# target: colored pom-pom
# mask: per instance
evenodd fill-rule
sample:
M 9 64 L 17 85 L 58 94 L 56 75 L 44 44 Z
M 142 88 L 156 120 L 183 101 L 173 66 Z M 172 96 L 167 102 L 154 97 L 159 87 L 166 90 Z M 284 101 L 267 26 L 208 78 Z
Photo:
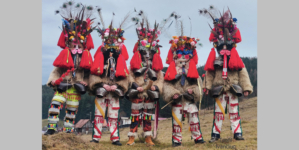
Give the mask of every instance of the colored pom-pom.
M 205 74 L 202 74 L 203 79 L 205 76 Z
M 204 68 L 205 71 L 214 71 L 214 62 L 216 58 L 216 53 L 214 49 L 215 48 L 212 48 L 207 60 L 207 61 Z
M 53 65 L 57 67 L 69 69 L 69 68 L 73 68 L 74 66 L 73 60 L 71 56 L 71 53 L 67 47 L 66 49 L 62 50 L 59 55 L 55 60 L 53 63 Z

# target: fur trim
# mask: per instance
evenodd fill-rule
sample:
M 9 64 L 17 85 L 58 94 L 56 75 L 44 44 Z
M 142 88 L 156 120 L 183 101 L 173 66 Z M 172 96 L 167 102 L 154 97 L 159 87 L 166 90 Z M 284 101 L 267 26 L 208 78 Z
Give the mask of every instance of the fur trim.
M 175 87 L 171 82 L 172 81 L 165 81 L 163 87 L 163 100 L 168 103 L 168 102 L 172 100 L 173 96 L 176 94 L 180 94 L 180 91 L 177 89 Z
M 242 87 L 243 91 L 249 91 L 249 93 L 250 95 L 253 91 L 253 87 L 250 81 L 250 79 L 246 68 L 245 67 L 240 71 L 234 71 L 228 70 L 228 72 L 227 74 L 231 84 L 234 84 L 239 85 Z M 224 85 L 224 81 L 225 82 L 222 78 L 222 69 L 220 68 L 217 68 L 214 72 L 208 71 L 207 70 L 205 79 L 207 80 L 206 83 L 206 88 L 209 89 L 211 89 L 213 85 L 214 86 Z M 230 86 L 228 85 L 224 87 L 224 91 L 228 91 L 230 90 Z M 205 86 L 205 80 L 204 82 L 204 88 Z
M 162 71 L 158 71 L 157 74 L 157 80 L 153 82 L 153 85 L 155 85 L 159 88 L 159 92 L 161 96 L 163 92 L 163 84 L 164 80 L 163 73 Z
M 137 134 L 137 132 L 132 133 L 134 132 L 130 132 L 129 131 L 128 136 L 131 136 L 138 137 Z

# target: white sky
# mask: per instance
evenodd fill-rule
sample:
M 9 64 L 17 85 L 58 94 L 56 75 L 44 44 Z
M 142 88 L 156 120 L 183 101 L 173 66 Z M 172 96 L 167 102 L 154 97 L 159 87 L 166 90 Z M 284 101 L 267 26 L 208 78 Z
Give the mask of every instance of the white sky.
M 199 15 L 198 9 L 207 8 L 212 5 L 221 10 L 226 9 L 228 5 L 234 18 L 238 18 L 237 25 L 240 30 L 242 38 L 242 42 L 237 45 L 237 49 L 240 56 L 257 57 L 257 0 L 176 0 L 88 0 L 76 1 L 74 3 L 81 2 L 85 5 L 101 6 L 102 12 L 106 28 L 107 27 L 112 18 L 112 12 L 115 12 L 114 22 L 117 26 L 129 11 L 133 12 L 135 7 L 137 11 L 143 10 L 146 14 L 152 26 L 156 20 L 159 23 L 170 15 L 171 12 L 175 11 L 180 15 L 184 22 L 186 36 L 190 34 L 189 30 L 190 28 L 188 16 L 192 19 L 192 37 L 200 38 L 200 41 L 204 46 L 196 49 L 199 57 L 199 65 L 204 65 L 211 49 L 214 46 L 209 41 L 210 30 L 208 23 L 212 25 L 211 21 L 204 17 Z M 61 19 L 60 15 L 55 15 L 54 11 L 60 7 L 64 1 L 60 0 L 43 0 L 42 3 L 42 85 L 47 82 L 49 75 L 53 68 L 53 62 L 62 49 L 56 45 L 62 30 L 57 27 L 61 27 Z M 137 40 L 136 30 L 133 27 L 125 31 L 124 36 L 126 38 L 125 43 L 130 57 L 127 63 L 128 67 L 133 54 L 132 50 Z M 162 35 L 159 38 L 159 44 L 163 46 L 161 49 L 161 57 L 165 67 L 169 66 L 165 63 L 169 47 L 170 49 L 169 39 Z M 90 51 L 93 56 L 100 44 L 101 44 L 101 40 L 96 31 L 91 32 L 95 48 Z M 175 35 L 174 24 L 168 32 L 173 35 Z M 94 17 L 97 17 L 94 21 L 95 23 L 99 22 L 99 16 L 95 13 Z

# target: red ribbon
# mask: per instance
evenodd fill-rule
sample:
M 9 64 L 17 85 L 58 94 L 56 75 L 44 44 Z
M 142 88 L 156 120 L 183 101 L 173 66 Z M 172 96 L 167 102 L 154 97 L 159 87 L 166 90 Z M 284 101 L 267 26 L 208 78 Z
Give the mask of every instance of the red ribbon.
M 223 64 L 223 68 L 222 77 L 225 81 L 227 78 L 227 56 L 230 56 L 230 51 L 228 50 L 222 50 L 221 49 L 220 54 L 224 56 Z

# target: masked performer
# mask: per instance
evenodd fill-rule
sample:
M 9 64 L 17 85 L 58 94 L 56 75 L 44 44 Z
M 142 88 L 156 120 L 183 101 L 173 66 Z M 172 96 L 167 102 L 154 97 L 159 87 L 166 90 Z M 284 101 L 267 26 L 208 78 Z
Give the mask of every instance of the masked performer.
M 194 139 L 195 144 L 200 143 L 204 143 L 200 127 L 200 124 L 198 116 L 198 109 L 195 103 L 200 101 L 203 94 L 201 87 L 202 87 L 202 81 L 198 74 L 196 65 L 198 62 L 198 58 L 196 50 L 196 46 L 198 39 L 193 38 L 183 35 L 183 29 L 182 29 L 183 22 L 176 19 L 176 24 L 180 24 L 182 26 L 179 26 L 181 32 L 179 36 L 173 36 L 173 39 L 168 42 L 172 45 L 169 50 L 166 62 L 169 66 L 165 74 L 163 92 L 164 90 L 163 98 L 168 104 L 172 104 L 173 127 L 172 138 L 173 146 L 180 146 L 182 142 L 182 122 L 186 116 L 190 126 L 189 130 L 191 131 L 191 139 Z
M 66 2 L 68 3 L 63 3 L 62 9 L 55 12 L 58 13 L 63 17 L 63 24 L 62 26 L 63 30 L 61 34 L 57 45 L 63 49 L 55 60 L 53 64 L 55 66 L 49 77 L 47 84 L 52 87 L 55 91 L 49 110 L 48 123 L 48 130 L 44 135 L 53 134 L 57 128 L 57 123 L 59 120 L 59 115 L 64 103 L 66 102 L 66 115 L 64 119 L 64 126 L 63 131 L 68 133 L 73 132 L 75 119 L 81 97 L 86 91 L 88 82 L 89 72 L 92 62 L 92 58 L 89 50 L 94 48 L 92 38 L 90 33 L 95 29 L 91 27 L 92 19 L 88 18 L 92 15 L 92 6 L 83 6 L 80 4 L 75 5 L 73 1 Z
M 253 87 L 251 84 L 248 73 L 236 49 L 237 43 L 241 42 L 241 38 L 240 31 L 236 25 L 237 18 L 232 18 L 232 13 L 228 10 L 218 18 L 212 13 L 214 8 L 210 6 L 210 10 L 204 9 L 205 10 L 200 10 L 200 14 L 207 15 L 213 19 L 214 29 L 211 28 L 211 33 L 209 38 L 210 42 L 213 42 L 214 48 L 212 48 L 206 63 L 204 69 L 206 73 L 204 81 L 204 89 L 206 94 L 208 94 L 215 99 L 214 110 L 213 126 L 212 131 L 211 138 L 210 142 L 214 142 L 220 138 L 221 127 L 224 119 L 227 109 L 229 113 L 229 117 L 231 124 L 231 129 L 234 134 L 234 139 L 239 140 L 245 140 L 242 136 L 241 118 L 239 112 L 239 102 L 238 97 L 247 96 L 252 93 Z M 216 54 L 215 49 L 216 49 L 219 57 L 216 58 Z
M 94 129 L 92 142 L 98 143 L 102 135 L 102 129 L 105 117 L 106 115 L 108 119 L 108 127 L 111 134 L 110 137 L 112 144 L 121 146 L 118 127 L 119 122 L 119 118 L 120 100 L 124 97 L 124 93 L 127 92 L 128 86 L 128 78 L 129 72 L 126 65 L 126 61 L 129 57 L 125 45 L 123 44 L 125 39 L 123 36 L 125 30 L 121 29 L 122 23 L 118 29 L 112 27 L 112 20 L 109 27 L 105 29 L 104 22 L 102 22 L 103 28 L 98 30 L 102 38 L 102 45 L 98 49 L 94 56 L 94 62 L 91 68 L 91 74 L 89 80 L 89 86 L 92 94 L 96 96 L 95 103 L 95 108 Z M 103 21 L 100 8 L 98 10 L 102 21 Z
M 160 55 L 160 45 L 158 45 L 159 40 L 157 40 L 159 34 L 161 33 L 156 22 L 153 29 L 149 28 L 149 24 L 147 19 L 143 16 L 142 11 L 139 12 L 143 18 L 141 23 L 140 21 L 140 26 L 136 28 L 137 35 L 139 39 L 135 46 L 133 50 L 134 55 L 130 62 L 130 72 L 129 76 L 130 80 L 129 89 L 128 93 L 126 94 L 127 98 L 132 102 L 131 111 L 131 120 L 130 131 L 128 134 L 129 140 L 126 145 L 134 145 L 134 139 L 137 135 L 137 130 L 139 125 L 143 123 L 143 129 L 146 143 L 152 146 L 155 144 L 152 141 L 152 132 L 151 121 L 155 119 L 154 138 L 157 134 L 158 120 L 158 114 L 159 98 L 162 93 L 163 81 L 163 75 L 162 71 L 163 67 L 162 61 Z M 139 20 L 134 18 L 133 18 L 133 20 Z

